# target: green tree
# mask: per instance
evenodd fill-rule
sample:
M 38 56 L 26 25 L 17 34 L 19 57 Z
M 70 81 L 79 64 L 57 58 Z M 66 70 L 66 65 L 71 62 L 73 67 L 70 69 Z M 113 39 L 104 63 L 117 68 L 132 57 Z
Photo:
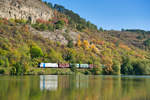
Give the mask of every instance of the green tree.
M 113 63 L 112 67 L 113 71 L 112 74 L 116 75 L 120 75 L 120 63 L 117 61 L 113 61 Z
M 134 69 L 134 74 L 139 75 L 146 75 L 150 74 L 150 62 L 146 61 L 142 61 L 138 60 L 133 63 L 133 69 L 134 67 L 133 71 Z
M 35 45 L 33 45 L 30 49 L 30 53 L 32 58 L 41 57 L 43 56 L 43 51 L 42 50 L 39 46 Z
M 144 45 L 148 47 L 150 47 L 150 39 L 146 39 L 148 40 L 144 41 Z
M 68 45 L 66 45 L 70 48 L 73 48 L 74 47 L 73 40 L 69 40 L 68 43 Z
M 99 31 L 103 32 L 104 31 L 102 27 L 100 27 Z
M 129 57 L 125 58 L 127 57 L 123 58 L 123 64 L 121 66 L 121 73 L 127 75 L 132 75 L 133 73 L 133 68 L 130 58 Z
M 24 73 L 24 69 L 23 65 L 19 62 L 15 63 L 17 64 L 14 64 L 10 71 L 11 75 L 23 75 Z

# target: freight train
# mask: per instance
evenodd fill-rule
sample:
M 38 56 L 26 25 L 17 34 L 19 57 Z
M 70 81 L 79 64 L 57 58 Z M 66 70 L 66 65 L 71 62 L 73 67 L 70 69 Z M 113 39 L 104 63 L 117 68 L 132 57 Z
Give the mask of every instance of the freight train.
M 93 64 L 75 64 L 61 63 L 40 63 L 39 66 L 41 68 L 71 68 L 73 65 L 78 68 L 88 68 L 92 69 L 94 67 Z

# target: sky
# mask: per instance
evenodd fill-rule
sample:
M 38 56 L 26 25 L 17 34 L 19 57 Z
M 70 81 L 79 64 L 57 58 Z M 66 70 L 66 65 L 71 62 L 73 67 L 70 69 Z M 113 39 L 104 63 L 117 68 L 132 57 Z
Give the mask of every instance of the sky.
M 112 30 L 110 29 L 117 30 L 121 30 L 122 28 L 127 29 L 137 29 L 150 30 L 150 0 L 44 0 L 42 1 L 47 1 L 52 3 L 54 4 L 58 4 L 62 5 L 66 8 L 71 10 L 78 14 L 82 17 L 97 25 L 98 27 L 102 27 L 103 29 Z

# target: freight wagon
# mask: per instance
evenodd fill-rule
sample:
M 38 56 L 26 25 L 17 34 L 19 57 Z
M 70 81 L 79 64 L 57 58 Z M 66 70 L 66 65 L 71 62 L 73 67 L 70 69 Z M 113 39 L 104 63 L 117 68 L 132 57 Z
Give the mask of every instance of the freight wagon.
M 80 64 L 80 68 L 89 68 L 89 64 Z
M 75 66 L 78 68 L 80 68 L 80 64 L 70 64 L 70 67 Z
M 84 69 L 90 68 L 91 69 L 95 66 L 92 64 L 74 64 L 62 63 L 56 64 L 58 63 L 40 63 L 39 66 L 41 68 L 69 68 L 73 67 L 73 65 L 78 68 L 84 68 L 82 69 L 86 68 Z
M 59 63 L 58 66 L 60 68 L 69 68 L 71 66 L 68 64 Z

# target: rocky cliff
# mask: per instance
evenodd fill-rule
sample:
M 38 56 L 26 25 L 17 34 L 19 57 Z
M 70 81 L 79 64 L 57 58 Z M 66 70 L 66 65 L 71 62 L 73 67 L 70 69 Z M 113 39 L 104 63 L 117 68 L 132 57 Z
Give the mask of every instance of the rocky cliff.
M 4 18 L 8 18 L 8 19 L 12 18 L 17 19 L 23 19 L 30 20 L 33 24 L 36 20 L 37 19 L 41 19 L 46 20 L 50 19 L 53 15 L 53 14 L 52 10 L 48 7 L 40 0 L 0 0 L 0 17 Z

